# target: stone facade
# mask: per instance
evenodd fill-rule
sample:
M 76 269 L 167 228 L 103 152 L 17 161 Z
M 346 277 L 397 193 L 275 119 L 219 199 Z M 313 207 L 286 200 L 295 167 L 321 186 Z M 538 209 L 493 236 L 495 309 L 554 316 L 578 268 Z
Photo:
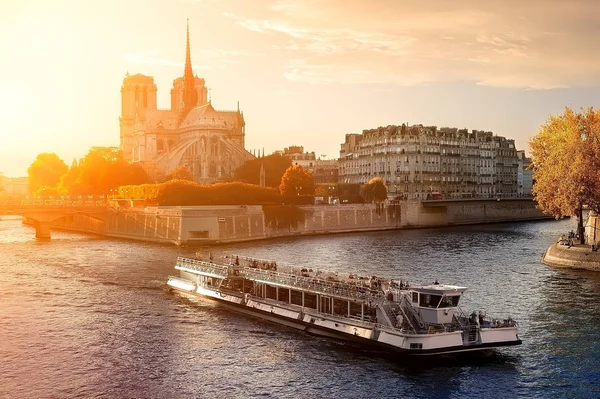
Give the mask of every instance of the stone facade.
M 315 184 L 333 184 L 338 182 L 338 172 L 339 164 L 338 160 L 334 160 L 322 159 L 316 156 L 314 152 L 304 152 L 304 146 L 290 146 L 281 151 L 275 152 L 290 159 L 293 165 L 298 165 L 311 172 Z
M 347 134 L 345 141 L 341 146 L 339 164 L 339 182 L 365 184 L 372 178 L 378 176 L 387 184 L 389 196 L 407 199 L 493 197 L 504 197 L 517 196 L 518 159 L 514 141 L 500 136 L 494 136 L 492 132 L 451 128 L 419 125 L 409 126 L 402 125 L 382 127 L 376 129 L 364 130 L 362 134 Z
M 530 158 L 525 157 L 525 152 L 522 150 L 517 151 L 518 165 L 518 176 L 517 174 L 518 188 L 517 188 L 519 196 L 527 196 L 532 195 L 533 183 L 533 170 L 530 169 L 532 162 Z
M 106 222 L 79 214 L 70 215 L 54 222 L 53 228 L 100 234 L 113 237 L 186 245 L 197 245 L 246 241 L 287 236 L 387 230 L 407 228 L 441 227 L 446 226 L 537 219 L 546 218 L 535 207 L 533 201 L 520 200 L 450 201 L 444 204 L 429 204 L 418 201 L 408 201 L 386 207 L 379 213 L 373 204 L 304 206 L 305 221 L 294 227 L 277 228 L 267 223 L 262 206 L 225 206 L 124 208 L 107 214 Z
M 157 108 L 157 89 L 152 77 L 139 74 L 125 76 L 121 90 L 122 108 L 120 120 L 120 147 L 126 161 L 131 162 L 139 162 L 153 181 L 160 181 L 172 170 L 182 166 L 187 167 L 198 182 L 207 183 L 233 176 L 235 169 L 253 157 L 245 148 L 245 124 L 243 113 L 238 109 L 234 111 L 218 111 L 214 109 L 207 95 L 205 80 L 193 75 L 191 66 L 188 30 L 184 76 L 174 80 L 171 92 L 171 109 L 163 110 Z

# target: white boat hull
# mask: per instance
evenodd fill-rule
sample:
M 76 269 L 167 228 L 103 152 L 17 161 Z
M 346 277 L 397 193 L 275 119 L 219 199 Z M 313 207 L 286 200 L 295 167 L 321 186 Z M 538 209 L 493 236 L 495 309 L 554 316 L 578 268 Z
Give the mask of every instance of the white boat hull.
M 490 329 L 482 329 L 481 342 L 476 344 L 464 345 L 462 338 L 462 331 L 444 332 L 433 334 L 417 334 L 403 333 L 398 330 L 381 329 L 372 323 L 362 323 L 317 313 L 313 310 L 285 304 L 281 304 L 241 294 L 235 295 L 196 285 L 191 281 L 171 276 L 166 284 L 173 290 L 217 303 L 230 309 L 240 313 L 297 329 L 316 335 L 353 342 L 401 354 L 424 356 L 429 355 L 447 354 L 459 352 L 484 350 L 504 346 L 517 345 L 521 343 L 516 334 L 516 328 Z

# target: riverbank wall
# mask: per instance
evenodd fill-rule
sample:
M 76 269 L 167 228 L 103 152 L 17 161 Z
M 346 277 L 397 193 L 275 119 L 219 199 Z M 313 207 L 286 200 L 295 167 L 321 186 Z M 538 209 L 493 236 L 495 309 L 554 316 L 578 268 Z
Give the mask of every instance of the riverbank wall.
M 564 245 L 560 243 L 555 243 L 546 251 L 542 258 L 542 262 L 550 266 L 585 270 L 600 271 L 600 253 L 593 251 L 591 245 L 582 244 L 578 244 L 570 246 Z
M 97 234 L 112 237 L 182 245 L 205 245 L 256 240 L 278 237 L 416 228 L 442 227 L 460 225 L 542 219 L 547 217 L 537 210 L 532 200 L 474 200 L 470 201 L 405 201 L 398 204 L 389 204 L 378 210 L 374 204 L 319 205 L 299 207 L 303 216 L 291 221 L 273 213 L 273 207 L 254 206 L 136 207 L 108 208 L 104 218 L 93 218 L 82 214 L 68 215 L 53 222 L 52 228 L 63 230 Z M 25 217 L 23 223 L 29 223 Z

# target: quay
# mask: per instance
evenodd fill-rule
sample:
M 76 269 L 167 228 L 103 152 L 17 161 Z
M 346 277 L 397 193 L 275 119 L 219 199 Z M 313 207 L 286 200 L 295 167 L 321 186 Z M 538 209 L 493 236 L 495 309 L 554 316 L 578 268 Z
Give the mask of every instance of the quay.
M 281 206 L 178 206 L 174 207 L 152 206 L 126 206 L 99 204 L 95 206 L 24 206 L 11 209 L 10 213 L 23 215 L 23 223 L 36 227 L 36 235 L 40 238 L 50 239 L 50 229 L 56 229 L 95 234 L 111 237 L 181 245 L 206 245 L 247 241 L 290 236 L 437 227 L 543 219 L 550 218 L 539 211 L 531 199 L 495 199 L 412 200 L 389 204 L 378 210 L 374 204 L 348 204 L 300 206 L 302 217 L 294 221 L 281 215 Z
M 592 246 L 585 244 L 575 244 L 570 247 L 557 242 L 547 249 L 542 258 L 542 262 L 547 265 L 555 267 L 560 267 L 596 271 L 600 271 L 600 253 L 596 251 L 592 251 Z
M 600 271 L 600 252 L 598 248 L 600 245 L 600 235 L 597 233 L 600 228 L 600 217 L 593 212 L 590 212 L 584 224 L 584 238 L 585 244 L 581 244 L 572 241 L 570 246 L 569 241 L 564 239 L 560 239 L 546 250 L 541 260 L 545 264 L 550 266 L 557 267 L 595 271 Z

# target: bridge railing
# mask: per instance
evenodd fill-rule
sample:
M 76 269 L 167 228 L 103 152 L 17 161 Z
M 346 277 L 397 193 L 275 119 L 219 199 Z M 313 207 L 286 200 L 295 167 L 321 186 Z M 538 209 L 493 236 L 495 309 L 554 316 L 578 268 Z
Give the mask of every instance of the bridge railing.
M 7 202 L 0 202 L 0 208 L 20 208 L 43 207 L 59 207 L 64 206 L 68 207 L 75 206 L 83 206 L 88 207 L 92 206 L 105 207 L 109 205 L 109 201 L 105 200 L 51 200 L 36 199 L 34 200 L 26 200 Z

